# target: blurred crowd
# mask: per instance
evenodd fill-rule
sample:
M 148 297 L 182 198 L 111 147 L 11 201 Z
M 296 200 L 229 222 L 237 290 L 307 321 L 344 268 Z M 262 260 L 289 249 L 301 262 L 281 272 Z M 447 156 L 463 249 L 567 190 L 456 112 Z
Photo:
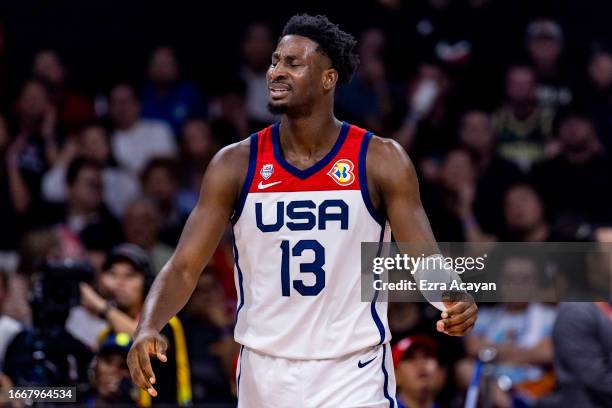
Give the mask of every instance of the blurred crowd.
M 0 116 L 0 387 L 35 385 L 76 385 L 80 402 L 89 406 L 128 405 L 234 406 L 237 349 L 232 337 L 236 298 L 230 237 L 224 238 L 186 307 L 162 331 L 170 343 L 168 363 L 154 365 L 160 397 L 153 401 L 131 385 L 125 360 L 148 287 L 176 247 L 183 224 L 198 199 L 201 178 L 208 162 L 218 150 L 279 119 L 267 111 L 266 73 L 278 33 L 270 23 L 260 20 L 245 27 L 240 45 L 242 64 L 226 68 L 234 74 L 218 94 L 208 94 L 181 75 L 181 60 L 171 46 L 155 47 L 139 82 L 120 81 L 93 94 L 72 87 L 65 56 L 50 48 L 33 54 L 29 76 L 8 108 Z M 337 90 L 336 116 L 403 144 L 419 174 L 421 198 L 438 242 L 476 241 L 612 241 L 612 43 L 590 37 L 581 59 L 567 58 L 567 34 L 558 20 L 534 15 L 518 34 L 493 45 L 489 34 L 509 24 L 493 0 L 426 0 L 407 12 L 399 0 L 379 0 L 380 13 L 357 33 L 361 65 L 351 83 Z M 612 310 L 609 303 L 556 305 L 513 303 L 483 306 L 474 332 L 464 339 L 450 338 L 434 331 L 438 312 L 427 304 L 391 303 L 389 317 L 401 407 L 422 408 L 461 406 L 488 349 L 496 354 L 485 391 L 494 406 L 612 406 Z M 513 278 L 527 282 L 534 266 L 527 257 L 508 260 L 504 267 Z M 554 405 L 562 394 L 566 405 Z

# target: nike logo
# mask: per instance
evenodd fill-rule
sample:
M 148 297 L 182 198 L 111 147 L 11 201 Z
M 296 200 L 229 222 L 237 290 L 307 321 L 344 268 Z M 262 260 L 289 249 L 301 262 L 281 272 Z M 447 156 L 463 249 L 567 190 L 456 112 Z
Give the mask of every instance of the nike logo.
M 258 185 L 258 189 L 262 190 L 263 189 L 267 189 L 265 188 L 271 187 L 280 183 L 282 183 L 282 181 L 278 181 L 265 184 L 264 185 L 263 181 L 260 181 Z
M 377 356 L 374 356 L 374 357 L 367 361 L 363 363 L 362 363 L 360 359 L 358 362 L 358 367 L 361 368 L 362 368 L 369 364 L 376 359 Z

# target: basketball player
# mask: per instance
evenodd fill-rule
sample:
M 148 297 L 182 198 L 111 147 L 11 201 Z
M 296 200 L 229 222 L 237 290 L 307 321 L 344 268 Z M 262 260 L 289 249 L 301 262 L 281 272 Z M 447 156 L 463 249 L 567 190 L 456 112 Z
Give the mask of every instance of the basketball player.
M 155 395 L 155 377 L 150 364 L 150 355 L 166 361 L 166 344 L 158 331 L 183 307 L 193 291 L 199 275 L 216 248 L 228 221 L 233 225 L 236 287 L 238 294 L 235 339 L 241 346 L 236 379 L 239 407 L 396 407 L 393 362 L 389 347 L 390 336 L 386 316 L 386 302 L 361 302 L 360 242 L 389 240 L 390 226 L 398 242 L 435 243 L 427 217 L 421 205 L 415 171 L 406 153 L 397 143 L 335 119 L 333 111 L 335 86 L 348 82 L 357 65 L 354 39 L 323 16 L 298 15 L 288 20 L 267 72 L 270 111 L 283 115 L 281 121 L 219 152 L 210 164 L 203 179 L 199 202 L 189 217 L 175 253 L 157 277 L 148 296 L 128 361 L 134 383 Z M 477 308 L 472 300 L 451 304 L 437 323 L 437 329 L 451 335 L 463 335 L 475 324 Z

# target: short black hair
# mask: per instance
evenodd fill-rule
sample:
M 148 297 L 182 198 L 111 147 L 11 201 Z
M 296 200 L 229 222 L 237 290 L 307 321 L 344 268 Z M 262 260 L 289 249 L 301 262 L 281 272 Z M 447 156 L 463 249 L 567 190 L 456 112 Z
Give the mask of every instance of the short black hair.
M 76 181 L 81 171 L 86 168 L 92 168 L 99 171 L 103 170 L 103 165 L 96 160 L 80 156 L 74 159 L 69 163 L 66 174 L 66 184 L 70 187 L 72 187 Z
M 287 35 L 297 35 L 306 37 L 317 43 L 321 51 L 331 59 L 332 67 L 338 71 L 338 84 L 348 83 L 351 79 L 359 63 L 359 57 L 355 51 L 355 47 L 357 43 L 356 39 L 350 34 L 340 29 L 338 25 L 334 24 L 324 15 L 319 15 L 313 16 L 305 14 L 292 16 L 283 29 L 281 38 Z

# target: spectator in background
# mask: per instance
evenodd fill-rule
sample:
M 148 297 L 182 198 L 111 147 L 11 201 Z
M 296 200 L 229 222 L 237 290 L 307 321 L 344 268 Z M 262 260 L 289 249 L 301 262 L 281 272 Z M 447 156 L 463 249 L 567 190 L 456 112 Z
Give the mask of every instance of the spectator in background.
M 407 93 L 407 111 L 403 122 L 394 137 L 416 160 L 417 167 L 425 178 L 429 180 L 430 172 L 428 168 L 433 157 L 438 159 L 453 145 L 456 132 L 457 114 L 453 94 L 453 83 L 440 64 L 427 62 L 418 67 L 416 76 L 409 85 Z
M 578 94 L 579 105 L 592 114 L 598 134 L 605 149 L 608 154 L 612 154 L 612 50 L 600 46 L 591 56 L 588 65 L 588 73 L 586 83 L 578 89 L 582 92 Z
M 527 171 L 533 163 L 543 158 L 546 145 L 552 138 L 554 112 L 537 101 L 537 81 L 535 73 L 531 67 L 515 65 L 509 68 L 506 75 L 506 100 L 493 116 L 493 127 L 495 131 L 501 156 L 517 164 L 523 171 Z
M 244 64 L 240 70 L 240 75 L 246 86 L 246 110 L 248 117 L 253 123 L 253 127 L 259 128 L 264 127 L 278 120 L 278 117 L 269 112 L 267 107 L 268 103 L 268 87 L 266 77 L 267 68 L 269 68 L 272 54 L 275 48 L 275 43 L 271 29 L 268 24 L 261 22 L 256 22 L 249 25 L 247 28 L 242 41 L 242 55 L 244 60 Z
M 9 131 L 7 122 L 4 116 L 0 116 L 0 207 L 4 210 L 0 212 L 0 223 L 3 227 L 3 234 L 0 234 L 0 250 L 12 250 L 16 249 L 20 236 L 23 231 L 25 224 L 22 218 L 29 208 L 31 195 L 26 178 L 27 174 L 20 167 L 20 153 L 23 147 L 24 139 L 14 144 Z
M 199 196 L 202 177 L 207 166 L 214 155 L 222 146 L 215 138 L 208 123 L 200 119 L 194 119 L 186 122 L 183 127 L 183 131 L 181 141 L 182 154 L 181 155 L 181 179 L 183 182 L 177 198 L 178 211 L 182 217 L 187 217 L 196 204 Z
M 85 124 L 94 119 L 93 103 L 88 97 L 73 91 L 66 88 L 66 69 L 61 59 L 56 51 L 46 49 L 35 54 L 32 71 L 33 76 L 46 84 L 50 99 L 57 112 L 57 118 L 58 124 L 66 131 L 70 131 Z
M 160 234 L 160 241 L 174 248 L 178 242 L 183 224 L 185 220 L 178 211 L 176 195 L 179 190 L 179 171 L 178 162 L 171 158 L 158 157 L 151 160 L 146 166 L 141 177 L 143 190 L 144 194 L 155 202 L 158 208 L 159 222 L 161 227 Z
M 255 123 L 251 123 L 248 117 L 246 105 L 247 86 L 241 78 L 231 78 L 223 85 L 221 94 L 215 100 L 211 107 L 211 120 L 210 124 L 213 132 L 219 139 L 225 145 L 236 142 L 245 138 L 249 134 L 262 128 Z
M 3 270 L 0 270 L 0 372 L 2 371 L 6 350 L 8 346 L 13 339 L 22 329 L 21 324 L 16 320 L 4 314 L 4 305 L 8 297 L 9 285 L 9 277 L 7 272 Z
M 194 85 L 180 81 L 178 63 L 174 49 L 167 47 L 158 47 L 153 52 L 149 62 L 148 71 L 148 81 L 145 85 L 142 94 L 142 118 L 165 121 L 173 130 L 175 135 L 179 134 L 182 125 L 188 118 L 204 116 L 206 109 L 199 91 Z
M 537 76 L 537 99 L 541 105 L 555 109 L 569 105 L 573 99 L 572 85 L 569 80 L 570 76 L 562 64 L 562 54 L 564 46 L 564 41 L 562 29 L 558 23 L 549 19 L 539 19 L 530 23 L 527 28 L 527 50 Z
M 56 221 L 60 221 L 76 234 L 82 237 L 86 235 L 95 235 L 102 241 L 105 248 L 109 249 L 121 240 L 121 231 L 117 220 L 110 212 L 103 201 L 103 195 L 102 166 L 95 160 L 78 157 L 69 163 L 66 173 L 67 199 L 65 204 L 59 205 Z
M 440 364 L 437 346 L 434 340 L 428 336 L 416 335 L 400 339 L 392 349 L 392 353 L 398 390 L 397 395 L 398 408 L 438 408 L 439 406 L 436 402 L 437 396 L 444 386 L 446 378 L 446 371 Z
M 111 90 L 110 99 L 110 115 L 115 128 L 111 140 L 114 157 L 121 166 L 135 175 L 139 174 L 150 159 L 154 156 L 174 156 L 177 151 L 176 143 L 170 127 L 161 121 L 147 120 L 141 118 L 141 111 L 140 102 L 134 88 L 127 84 L 118 84 Z
M 612 307 L 609 302 L 587 303 L 577 303 L 569 302 L 560 304 L 557 318 L 553 331 L 553 339 L 555 354 L 555 371 L 558 390 L 554 395 L 540 402 L 537 408 L 549 408 L 572 407 L 591 408 L 612 406 L 612 327 Z
M 233 339 L 233 317 L 222 287 L 216 276 L 222 272 L 215 263 L 213 257 L 213 262 L 206 266 L 199 279 L 193 294 L 181 314 L 181 318 L 189 335 L 187 339 L 192 377 L 194 403 L 227 403 L 234 402 L 229 385 L 232 380 L 231 376 L 234 353 L 238 352 L 238 346 Z
M 100 290 L 111 300 L 105 302 L 105 306 L 101 313 L 106 319 L 110 327 L 100 335 L 100 345 L 111 336 L 123 332 L 132 336 L 136 328 L 145 298 L 153 279 L 150 261 L 145 251 L 134 244 L 122 244 L 113 248 L 103 269 L 104 271 L 100 279 Z M 156 378 L 156 388 L 158 395 L 153 401 L 146 391 L 140 389 L 139 405 L 146 406 L 152 404 L 176 404 L 180 406 L 187 406 L 191 404 L 191 384 L 185 333 L 181 322 L 175 315 L 160 332 L 168 341 L 168 348 L 166 352 L 167 362 L 163 363 L 157 360 L 151 362 Z
M 551 232 L 548 224 L 546 221 L 544 205 L 540 196 L 532 186 L 526 183 L 520 183 L 510 187 L 505 193 L 504 198 L 504 209 L 505 231 L 502 241 L 519 242 L 540 242 L 549 240 L 551 237 Z
M 16 386 L 77 386 L 77 390 L 87 382 L 87 370 L 92 357 L 91 351 L 68 331 L 65 326 L 71 307 L 78 300 L 75 293 L 77 276 L 82 277 L 91 276 L 85 265 L 73 261 L 67 262 L 60 251 L 53 253 L 56 248 L 43 246 L 41 242 L 35 244 L 34 239 L 27 244 L 33 245 L 28 255 L 35 255 L 19 266 L 25 271 L 29 270 L 28 280 L 31 284 L 27 297 L 31 312 L 31 325 L 26 325 L 13 339 L 6 351 L 3 371 L 8 375 Z M 50 238 L 56 241 L 45 244 L 57 245 L 60 241 L 50 234 L 56 234 L 56 230 L 48 232 L 46 237 L 41 234 L 36 238 Z M 37 249 L 33 244 L 41 245 Z
M 473 110 L 465 113 L 461 120 L 459 130 L 459 139 L 462 146 L 467 149 L 474 161 L 477 175 L 477 181 L 473 207 L 474 215 L 484 231 L 499 236 L 503 233 L 503 194 L 507 188 L 521 180 L 523 176 L 517 166 L 511 162 L 503 158 L 497 153 L 495 137 L 489 115 L 483 111 Z
M 22 215 L 34 210 L 40 203 L 41 180 L 48 168 L 55 162 L 58 152 L 56 136 L 56 112 L 50 101 L 46 88 L 40 81 L 30 80 L 24 84 L 16 105 L 16 111 L 18 123 L 18 135 L 6 153 L 7 167 L 9 175 L 10 196 L 11 206 L 17 214 Z
M 477 171 L 476 166 L 470 155 L 466 150 L 458 148 L 448 151 L 440 168 L 436 183 L 424 189 L 423 200 L 432 224 L 432 229 L 439 240 L 445 242 L 468 241 L 488 241 L 495 238 L 484 233 L 474 213 L 474 202 L 477 192 Z
M 535 302 L 531 303 L 517 301 L 517 299 L 537 299 L 540 289 L 538 280 L 542 273 L 540 264 L 527 255 L 521 256 L 505 257 L 500 267 L 499 292 L 502 300 L 507 302 L 484 308 L 480 311 L 478 320 L 473 330 L 465 339 L 466 351 L 469 357 L 457 366 L 457 375 L 461 388 L 467 388 L 473 371 L 473 362 L 482 350 L 492 347 L 496 352 L 494 377 L 507 376 L 518 394 L 523 394 L 526 399 L 536 399 L 551 391 L 554 384 L 550 370 L 552 365 L 553 351 L 551 336 L 556 313 L 553 307 Z M 511 398 L 494 385 L 493 398 L 501 406 L 506 406 Z
M 554 355 L 557 389 L 555 393 L 539 402 L 537 408 L 558 408 L 568 406 L 591 408 L 612 406 L 612 304 L 609 299 L 610 289 L 609 273 L 612 262 L 604 246 L 601 250 L 589 255 L 597 257 L 602 266 L 601 273 L 602 280 L 594 282 L 601 291 L 602 302 L 566 302 L 559 305 L 558 315 L 553 330 Z M 600 227 L 595 232 L 594 237 L 599 242 L 608 245 L 612 242 L 612 227 Z
M 84 403 L 89 407 L 99 407 L 114 406 L 124 404 L 133 406 L 135 402 L 131 397 L 132 385 L 126 360 L 128 351 L 132 344 L 131 337 L 125 333 L 118 333 L 107 337 L 103 343 L 93 360 L 90 369 L 90 383 L 91 389 L 85 399 Z
M 106 326 L 98 334 L 98 346 L 110 331 L 117 333 L 124 332 L 131 336 L 134 332 L 138 322 L 138 318 L 147 292 L 153 278 L 148 256 L 143 249 L 133 244 L 121 244 L 114 247 L 110 252 L 97 280 L 97 288 L 95 289 L 86 283 L 80 283 L 82 305 L 95 315 L 105 320 Z
M 469 37 L 469 29 L 464 22 L 466 17 L 464 4 L 447 0 L 427 0 L 422 2 L 410 3 L 410 22 L 413 26 L 412 31 L 408 33 L 415 45 L 411 49 L 419 62 L 434 57 L 449 65 L 462 65 L 469 59 L 472 52 L 473 46 Z
M 127 242 L 137 245 L 146 250 L 151 261 L 153 274 L 157 274 L 169 259 L 173 252 L 173 248 L 159 241 L 159 234 L 161 227 L 160 222 L 162 218 L 156 202 L 148 198 L 140 198 L 130 203 L 127 208 L 122 222 L 124 234 Z
M 405 337 L 422 336 L 433 339 L 437 347 L 438 352 L 437 354 L 438 358 L 450 367 L 465 357 L 462 340 L 461 338 L 444 335 L 436 330 L 436 322 L 439 311 L 429 304 L 421 302 L 390 302 L 388 312 L 389 326 L 392 336 L 391 345 L 393 346 Z M 452 372 L 450 375 L 446 388 L 440 393 L 438 402 L 444 402 L 452 398 L 453 389 Z
M 560 150 L 558 155 L 534 166 L 532 173 L 534 184 L 543 198 L 550 219 L 559 221 L 561 219 L 577 219 L 593 223 L 612 222 L 612 215 L 609 210 L 612 206 L 612 168 L 609 157 L 603 155 L 593 122 L 587 115 L 577 112 L 570 113 L 560 121 L 558 139 Z
M 97 161 L 102 165 L 102 175 L 104 190 L 104 201 L 115 217 L 120 217 L 123 213 L 124 209 L 128 202 L 135 198 L 139 192 L 139 186 L 134 176 L 119 167 L 113 157 L 108 133 L 100 124 L 92 123 L 84 128 L 77 137 L 73 137 L 67 140 L 56 163 L 44 176 L 42 182 L 42 192 L 45 199 L 52 202 L 60 202 L 65 200 L 67 195 L 65 182 L 67 165 L 77 156 Z
M 359 44 L 360 66 L 351 82 L 339 88 L 335 100 L 338 107 L 343 114 L 348 116 L 347 120 L 353 120 L 377 134 L 383 133 L 385 129 L 384 125 L 393 108 L 392 91 L 391 86 L 386 77 L 386 67 L 383 58 L 383 53 L 386 41 L 384 32 L 379 28 L 369 28 L 363 32 L 358 43 Z
M 4 305 L 3 313 L 26 325 L 31 325 L 32 321 L 31 309 L 28 300 L 32 275 L 36 272 L 36 264 L 42 260 L 48 258 L 56 258 L 61 257 L 62 252 L 60 235 L 57 229 L 40 229 L 28 231 L 19 242 L 19 264 L 17 268 L 17 273 L 11 276 L 9 282 L 9 289 L 7 295 L 7 299 Z

